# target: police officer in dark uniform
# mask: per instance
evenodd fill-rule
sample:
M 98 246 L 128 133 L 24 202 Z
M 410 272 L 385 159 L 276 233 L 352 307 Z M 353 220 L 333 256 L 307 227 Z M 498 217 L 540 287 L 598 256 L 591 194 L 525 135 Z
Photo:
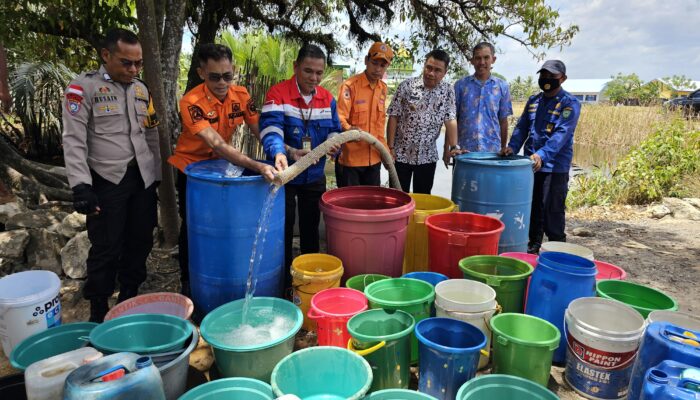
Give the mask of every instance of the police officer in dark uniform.
M 115 290 L 115 280 L 119 281 L 118 303 L 138 294 L 138 286 L 146 280 L 146 260 L 153 243 L 153 229 L 157 223 L 157 205 L 156 188 L 161 178 L 161 163 L 156 115 L 146 85 L 137 78 L 143 63 L 141 46 L 135 33 L 122 29 L 114 29 L 107 33 L 103 47 L 100 52 L 103 64 L 98 71 L 83 73 L 71 82 L 65 92 L 63 103 L 63 142 L 65 163 L 69 183 L 73 191 L 74 208 L 79 212 L 87 215 L 87 228 L 91 246 L 87 261 L 87 280 L 82 294 L 91 302 L 90 321 L 101 323 L 108 309 L 108 300 Z
M 531 157 L 535 174 L 529 233 L 528 253 L 538 254 L 545 232 L 549 241 L 566 241 L 565 226 L 565 203 L 568 191 L 569 174 L 573 155 L 573 137 L 580 113 L 580 103 L 574 96 L 564 90 L 561 85 L 567 78 L 564 62 L 557 60 L 547 60 L 538 72 L 540 74 L 538 83 L 543 92 L 530 97 L 512 135 L 508 147 L 501 151 L 502 156 L 517 153 L 524 144 L 524 155 Z

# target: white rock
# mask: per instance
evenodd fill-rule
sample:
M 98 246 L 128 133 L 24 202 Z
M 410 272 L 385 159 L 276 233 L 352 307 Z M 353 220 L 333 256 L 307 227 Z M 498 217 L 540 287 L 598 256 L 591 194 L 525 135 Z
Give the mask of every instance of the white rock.
M 27 211 L 26 207 L 22 204 L 18 202 L 8 202 L 10 203 L 0 204 L 0 223 L 4 224 L 11 217 L 17 214 Z
M 33 210 L 16 214 L 9 218 L 6 223 L 6 229 L 9 230 L 21 228 L 44 228 L 52 225 L 56 223 L 60 223 L 67 214 L 59 211 L 43 210 Z
M 666 205 L 662 204 L 657 204 L 649 207 L 648 212 L 650 213 L 651 217 L 656 219 L 660 219 L 671 213 L 671 211 Z
M 687 202 L 681 199 L 675 198 L 664 198 L 663 203 L 670 209 L 672 214 L 674 218 L 679 219 L 696 221 L 700 221 L 700 209 L 695 208 L 694 206 Z
M 684 198 L 683 200 L 695 207 L 698 208 L 700 208 L 700 198 Z
M 73 212 L 65 217 L 57 228 L 57 232 L 68 238 L 74 237 L 77 233 L 86 229 L 86 217 L 84 214 L 80 214 L 76 212 Z
M 18 230 L 0 232 L 0 258 L 18 259 L 23 257 L 24 251 L 30 239 L 30 233 L 25 229 L 20 229 Z
M 60 251 L 63 272 L 69 277 L 75 279 L 81 279 L 87 277 L 87 271 L 86 262 L 91 245 L 86 231 L 83 231 L 74 236 Z
M 27 256 L 27 263 L 30 268 L 35 269 L 49 270 L 60 276 L 62 272 L 62 265 L 60 253 L 67 240 L 61 234 L 50 232 L 45 229 L 30 229 L 30 240 L 26 248 Z

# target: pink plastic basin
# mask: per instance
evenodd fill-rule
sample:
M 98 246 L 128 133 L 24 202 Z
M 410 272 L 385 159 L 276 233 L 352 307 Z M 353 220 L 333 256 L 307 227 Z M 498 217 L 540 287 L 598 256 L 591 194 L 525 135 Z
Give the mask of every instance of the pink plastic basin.
M 328 253 L 341 259 L 344 267 L 343 282 L 350 277 L 362 274 L 380 274 L 398 278 L 402 273 L 404 249 L 409 219 L 415 208 L 415 202 L 408 194 L 396 189 L 368 186 L 355 186 L 331 190 L 321 196 L 320 206 L 325 222 Z
M 358 290 L 347 288 L 331 288 L 320 291 L 312 297 L 308 317 L 314 320 L 317 324 L 317 328 L 318 344 L 322 346 L 334 346 L 346 348 L 350 335 L 347 329 L 347 322 L 350 318 L 359 313 L 368 309 L 368 302 L 364 294 Z
M 150 293 L 137 296 L 124 301 L 114 306 L 105 316 L 105 321 L 126 315 L 139 314 L 165 314 L 177 316 L 188 320 L 193 312 L 193 302 L 187 297 L 181 294 L 166 292 L 158 292 L 156 293 Z
M 596 280 L 605 280 L 609 279 L 618 280 L 622 280 L 626 279 L 627 273 L 621 268 L 615 265 L 606 262 L 594 260 L 598 272 L 596 276 Z

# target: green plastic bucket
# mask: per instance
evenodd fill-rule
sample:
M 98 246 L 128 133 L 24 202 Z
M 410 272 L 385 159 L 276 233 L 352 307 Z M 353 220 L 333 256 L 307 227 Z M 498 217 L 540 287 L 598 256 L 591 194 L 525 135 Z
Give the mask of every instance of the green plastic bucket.
M 192 335 L 193 326 L 188 321 L 176 316 L 164 314 L 132 314 L 106 321 L 94 328 L 90 333 L 89 337 L 91 345 L 104 353 L 109 354 L 123 352 L 131 352 L 143 355 L 168 352 L 184 348 L 185 343 Z
M 420 280 L 407 278 L 391 278 L 372 283 L 365 288 L 365 295 L 368 299 L 370 308 L 375 309 L 381 308 L 389 311 L 396 310 L 400 310 L 408 313 L 413 317 L 416 324 L 422 320 L 430 317 L 431 308 L 435 295 L 434 287 L 429 283 Z M 418 362 L 418 340 L 412 332 L 411 337 L 411 363 L 414 364 Z
M 410 364 L 411 336 L 415 325 L 413 317 L 409 314 L 400 310 L 389 312 L 383 309 L 373 309 L 355 315 L 347 322 L 347 328 L 352 338 L 348 344 L 348 349 L 364 357 L 373 369 L 372 392 L 384 389 L 397 388 L 408 388 L 410 377 Z
M 272 373 L 271 382 L 274 394 L 279 397 L 284 395 L 293 394 L 305 400 L 357 400 L 362 399 L 369 389 L 372 381 L 373 375 L 371 367 L 364 358 L 348 350 L 331 346 L 318 346 L 297 351 L 287 356 L 276 365 Z
M 513 258 L 497 256 L 472 256 L 460 260 L 459 266 L 463 273 L 465 279 L 469 279 L 485 283 L 493 288 L 496 292 L 496 299 L 501 308 L 504 313 L 522 313 L 524 309 L 524 302 L 523 302 L 528 280 L 534 269 L 531 265 L 526 262 Z
M 460 389 L 455 400 L 494 400 L 498 399 L 521 400 L 557 400 L 560 398 L 543 386 L 528 380 L 516 376 L 494 374 L 480 376 L 465 383 Z
M 492 356 L 493 364 L 492 373 L 518 376 L 546 386 L 549 379 L 554 350 L 558 348 L 560 340 L 560 332 L 553 324 L 540 318 L 524 314 L 510 313 L 504 313 L 491 318 L 490 323 L 493 334 L 493 345 Z
M 274 397 L 271 386 L 264 382 L 258 380 L 247 378 L 225 378 L 216 380 L 197 386 L 183 395 L 177 400 L 229 400 L 234 399 L 257 400 L 272 400 Z
M 217 369 L 223 377 L 244 377 L 256 379 L 266 382 L 270 382 L 270 376 L 273 369 L 278 362 L 293 351 L 294 337 L 301 327 L 303 320 L 303 316 L 301 310 L 291 302 L 279 298 L 263 297 L 253 297 L 251 300 L 246 325 L 242 324 L 245 298 L 227 303 L 211 311 L 203 320 L 200 327 L 200 332 L 205 341 L 212 346 Z M 272 327 L 277 317 L 284 317 L 289 323 L 286 327 L 274 328 L 280 330 L 274 338 L 248 343 L 240 340 L 236 333 L 246 328 L 255 328 Z
M 81 322 L 62 325 L 45 330 L 35 334 L 25 339 L 17 346 L 13 350 L 10 357 L 10 361 L 12 366 L 17 369 L 23 371 L 33 363 L 38 361 L 81 348 L 88 342 L 90 333 L 98 324 L 90 322 Z
M 661 291 L 652 288 L 627 281 L 615 280 L 602 280 L 597 282 L 597 294 L 599 297 L 616 300 L 625 304 L 636 310 L 645 318 L 653 311 L 660 310 L 666 310 L 675 311 L 679 308 L 675 299 Z
M 416 391 L 404 389 L 387 389 L 375 392 L 374 392 L 364 398 L 364 400 L 439 400 L 432 396 Z
M 364 289 L 370 284 L 380 280 L 389 279 L 390 277 L 385 275 L 377 274 L 360 274 L 362 275 L 357 275 L 350 278 L 345 282 L 345 287 L 350 288 L 364 292 Z

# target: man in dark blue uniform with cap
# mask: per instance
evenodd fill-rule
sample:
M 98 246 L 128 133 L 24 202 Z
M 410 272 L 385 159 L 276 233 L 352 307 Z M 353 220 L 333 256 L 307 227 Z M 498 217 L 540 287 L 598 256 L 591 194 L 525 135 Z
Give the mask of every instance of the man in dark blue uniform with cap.
M 545 232 L 549 241 L 566 241 L 565 226 L 565 203 L 568 190 L 569 173 L 573 155 L 573 137 L 580 113 L 580 103 L 574 96 L 564 90 L 561 85 L 567 78 L 564 62 L 557 60 L 547 60 L 539 71 L 538 83 L 543 92 L 530 97 L 518 122 L 507 147 L 501 151 L 501 155 L 507 155 L 519 152 L 524 144 L 524 154 L 532 160 L 535 174 L 529 233 L 528 253 L 538 254 Z

